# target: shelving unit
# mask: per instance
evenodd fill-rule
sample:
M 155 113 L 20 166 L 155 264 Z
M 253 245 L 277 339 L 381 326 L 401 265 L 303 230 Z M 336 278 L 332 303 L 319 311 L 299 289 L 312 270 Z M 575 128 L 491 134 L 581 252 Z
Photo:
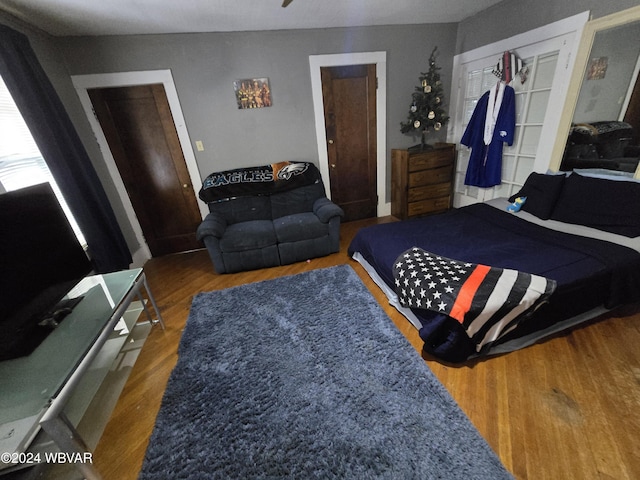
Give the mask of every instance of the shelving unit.
M 28 446 L 23 457 L 29 459 L 29 463 L 13 465 L 0 471 L 3 480 L 102 478 L 90 462 L 51 462 L 51 455 L 68 454 L 73 458 L 87 458 L 92 460 L 91 454 L 101 436 L 139 354 L 154 323 L 164 324 L 141 269 L 86 278 L 81 294 L 85 297 L 73 311 L 33 354 L 32 358 L 25 357 L 0 364 L 0 369 L 8 379 L 14 371 L 18 378 L 5 380 L 5 386 L 13 402 L 26 394 L 20 391 L 27 387 L 27 392 L 43 388 L 33 405 L 21 406 L 18 402 L 12 409 L 12 416 L 3 419 L 2 427 L 16 434 L 17 441 L 24 435 L 23 443 Z M 34 372 L 33 385 L 24 379 L 34 367 L 47 370 L 49 362 L 59 379 L 51 378 L 42 372 Z M 143 287 L 147 294 L 147 299 L 141 294 Z M 157 317 L 152 319 L 150 306 Z M 144 311 L 146 319 L 140 318 Z M 36 435 L 31 438 L 30 430 Z

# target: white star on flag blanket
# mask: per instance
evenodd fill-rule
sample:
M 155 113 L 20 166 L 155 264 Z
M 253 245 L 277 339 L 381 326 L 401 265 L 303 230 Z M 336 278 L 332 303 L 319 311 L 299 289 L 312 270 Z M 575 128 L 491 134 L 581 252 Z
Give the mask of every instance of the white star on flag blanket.
M 468 335 L 474 340 L 478 351 L 486 344 L 496 340 L 513 328 L 526 312 L 539 305 L 548 298 L 555 289 L 556 282 L 543 277 L 509 269 L 505 269 L 455 260 L 441 256 L 413 247 L 400 255 L 396 260 L 393 270 L 396 292 L 401 305 L 411 308 L 425 309 L 444 314 L 456 320 L 464 326 Z

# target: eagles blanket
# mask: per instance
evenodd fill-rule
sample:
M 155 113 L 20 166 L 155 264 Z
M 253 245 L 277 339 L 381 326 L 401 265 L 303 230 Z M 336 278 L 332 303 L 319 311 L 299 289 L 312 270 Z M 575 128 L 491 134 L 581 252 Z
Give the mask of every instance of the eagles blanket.
M 287 162 L 273 164 L 255 167 L 249 167 L 211 173 L 203 182 L 203 185 L 199 193 L 199 198 L 207 203 L 223 200 L 234 197 L 249 195 L 267 195 L 292 189 L 302 186 L 312 184 L 320 181 L 320 173 L 314 164 L 306 162 Z
M 461 324 L 474 344 L 477 352 L 494 342 L 515 327 L 525 314 L 534 310 L 552 294 L 556 287 L 556 281 L 539 276 L 512 270 L 459 261 L 436 255 L 414 246 L 400 255 L 395 262 L 393 269 L 396 293 L 401 304 L 409 308 L 421 308 L 447 315 Z

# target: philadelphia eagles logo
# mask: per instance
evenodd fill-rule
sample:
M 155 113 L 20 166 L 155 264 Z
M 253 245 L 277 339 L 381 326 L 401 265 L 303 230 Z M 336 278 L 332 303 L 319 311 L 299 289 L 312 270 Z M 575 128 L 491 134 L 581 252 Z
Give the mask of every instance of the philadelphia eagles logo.
M 273 165 L 275 174 L 277 171 L 276 179 L 283 180 L 288 180 L 295 176 L 299 175 L 305 172 L 308 168 L 308 163 L 297 163 L 281 162 L 283 163 Z M 276 165 L 283 165 L 278 171 Z

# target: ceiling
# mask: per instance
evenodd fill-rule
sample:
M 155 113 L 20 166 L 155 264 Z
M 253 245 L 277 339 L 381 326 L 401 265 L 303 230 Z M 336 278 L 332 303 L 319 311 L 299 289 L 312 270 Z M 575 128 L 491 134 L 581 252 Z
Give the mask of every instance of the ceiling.
M 0 0 L 0 9 L 55 36 L 147 34 L 276 30 L 387 25 L 459 22 L 503 0 L 294 0 L 285 8 L 281 7 L 283 0 Z

